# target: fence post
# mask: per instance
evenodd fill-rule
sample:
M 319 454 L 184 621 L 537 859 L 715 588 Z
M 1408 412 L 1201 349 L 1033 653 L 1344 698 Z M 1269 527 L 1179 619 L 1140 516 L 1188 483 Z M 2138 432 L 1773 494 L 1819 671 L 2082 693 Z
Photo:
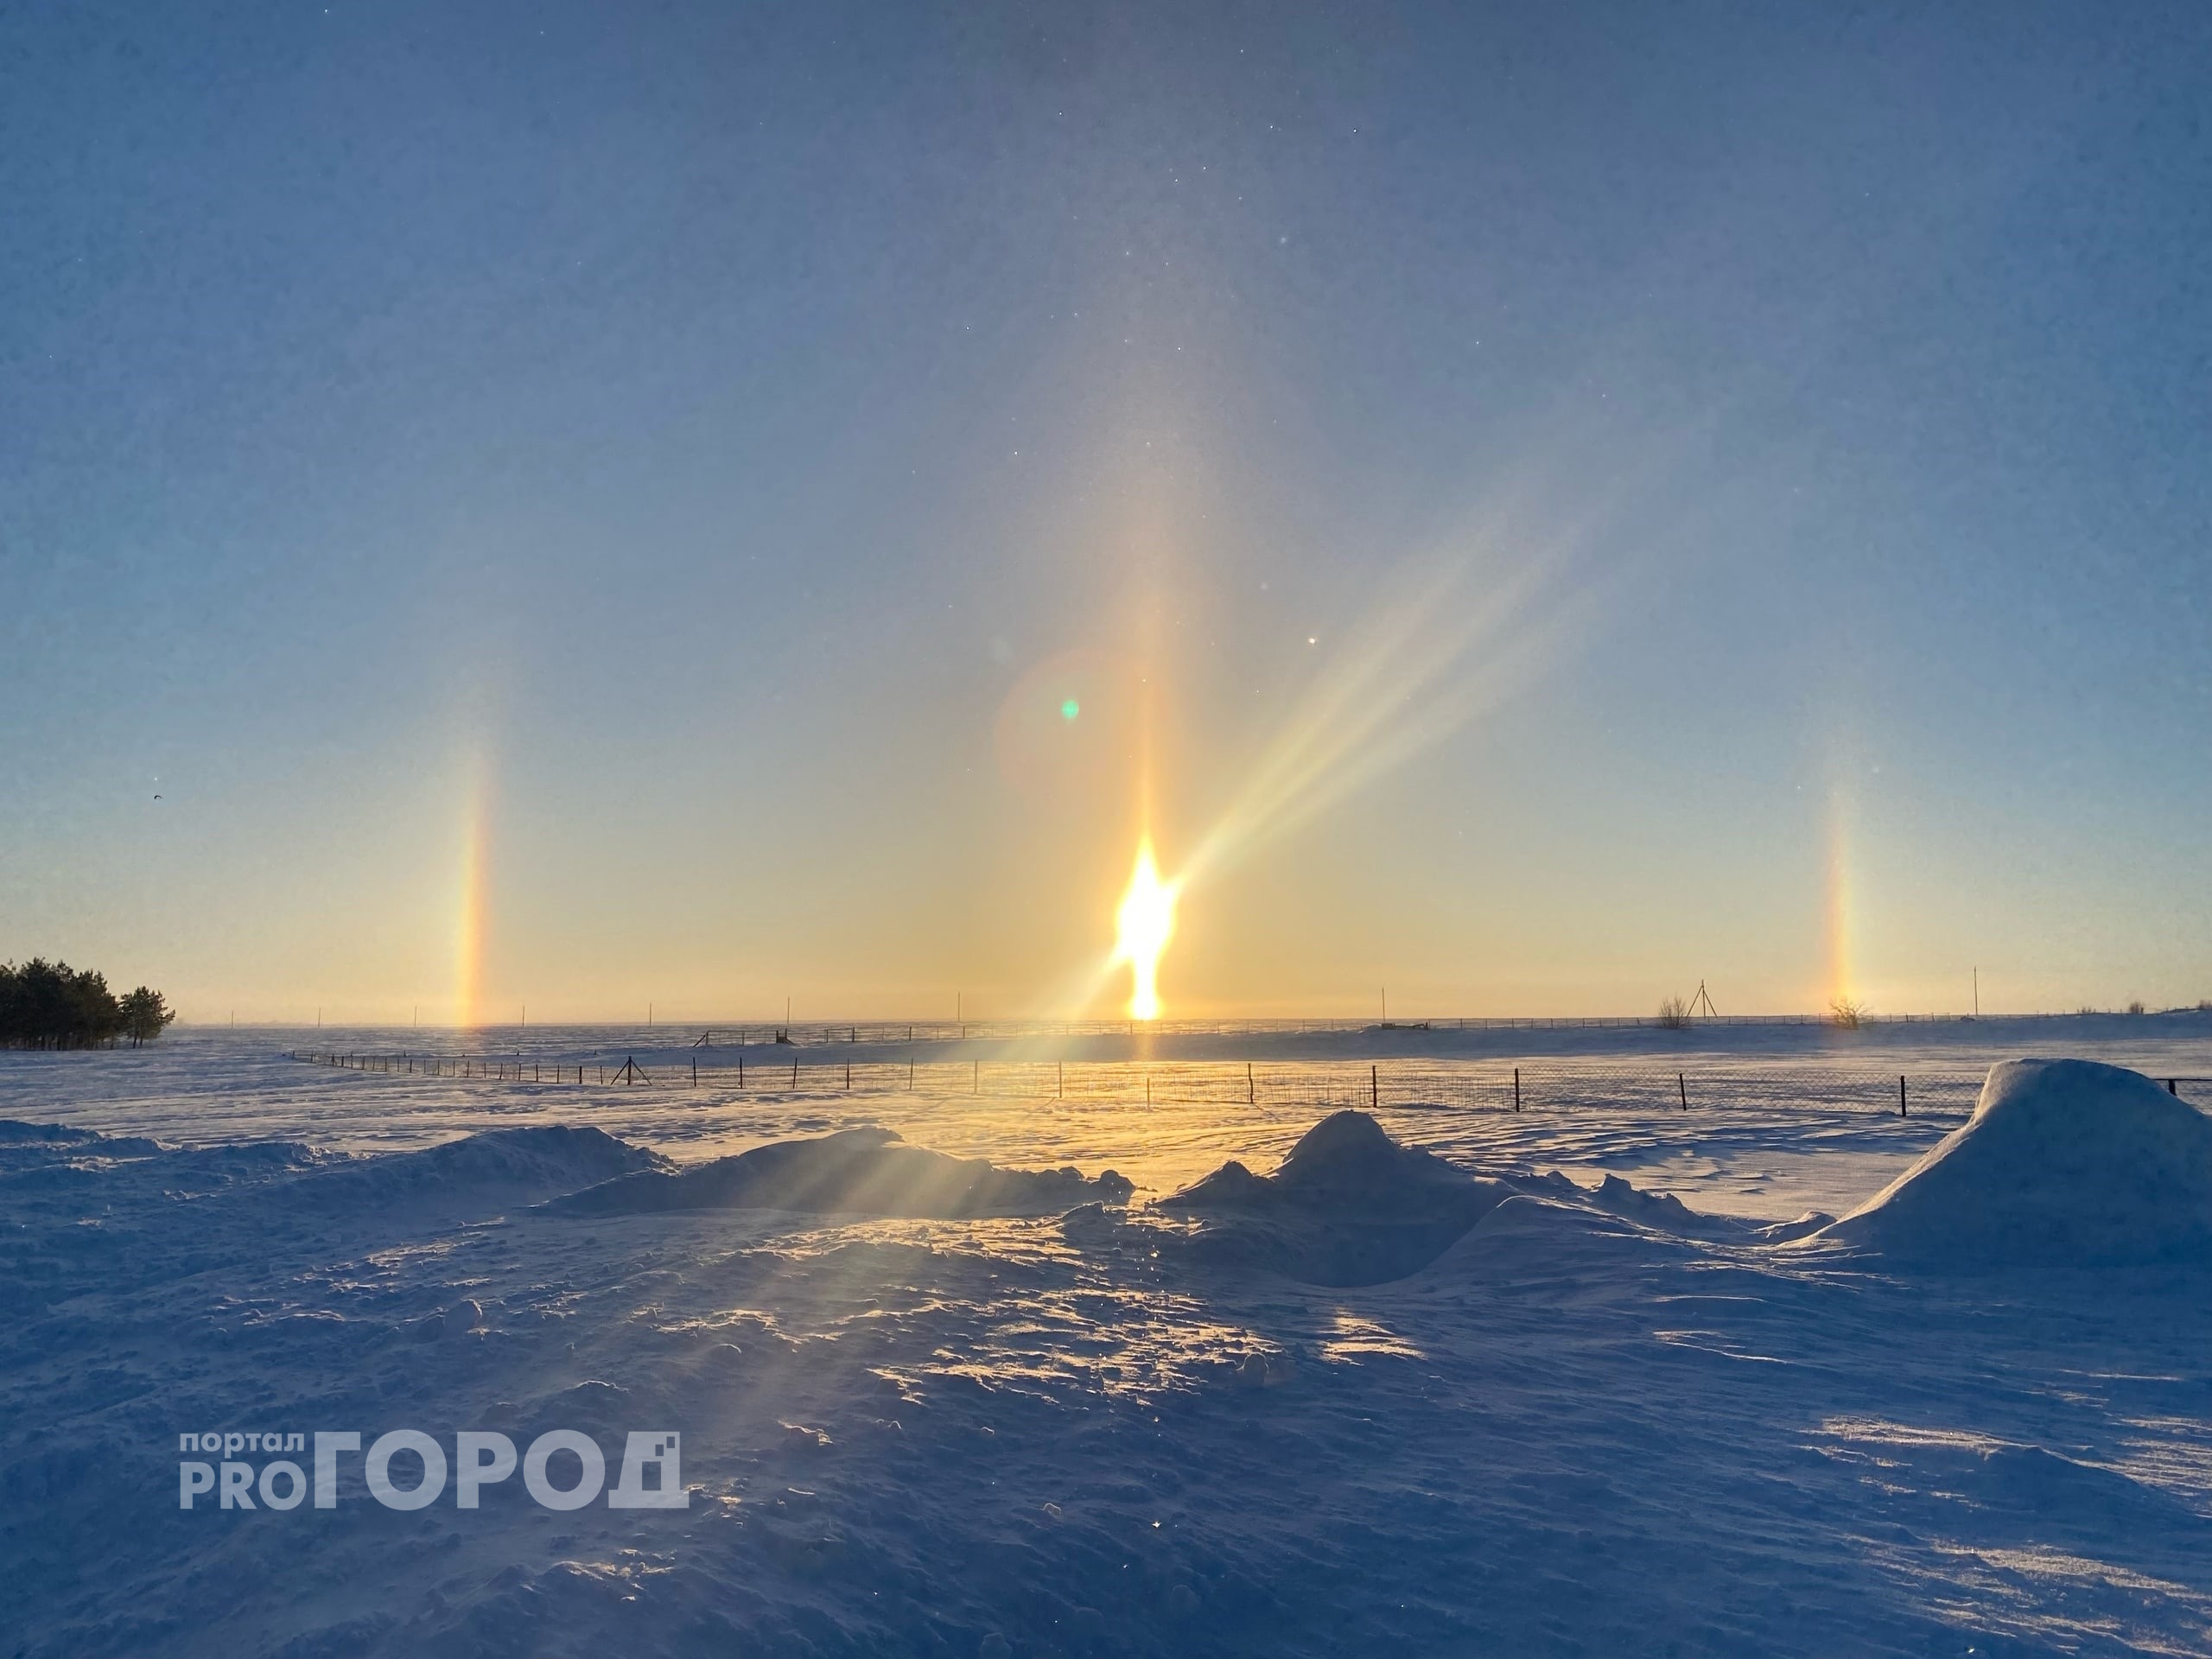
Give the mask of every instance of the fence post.
M 2177 1078 L 2169 1078 L 2168 1084 L 2170 1095 L 2177 1095 Z
M 1522 1109 L 1521 1070 L 1516 1065 L 1513 1075 L 1514 1110 L 1517 1115 Z
M 1247 1071 L 1248 1091 L 1248 1106 L 1255 1103 L 1255 1093 L 1252 1064 L 1248 1061 Z
M 851 1090 L 851 1065 L 849 1061 L 845 1066 L 845 1092 L 849 1093 Z
M 697 1060 L 695 1053 L 691 1059 L 691 1084 L 696 1087 L 697 1084 Z
M 1370 1105 L 1372 1109 L 1379 1107 L 1379 1065 L 1370 1065 Z
M 798 1063 L 794 1056 L 791 1065 L 791 1088 L 795 1092 L 797 1088 L 798 1070 Z
M 980 1096 L 980 1060 L 976 1059 L 972 1062 L 971 1087 L 971 1095 Z
M 1678 1071 L 1678 1096 L 1680 1099 L 1681 1110 L 1687 1111 L 1687 1103 L 1686 1084 L 1683 1074 Z
M 1906 1077 L 1902 1073 L 1899 1077 L 1898 1096 L 1899 1100 L 1899 1115 L 1901 1118 L 1909 1116 L 1906 1091 Z

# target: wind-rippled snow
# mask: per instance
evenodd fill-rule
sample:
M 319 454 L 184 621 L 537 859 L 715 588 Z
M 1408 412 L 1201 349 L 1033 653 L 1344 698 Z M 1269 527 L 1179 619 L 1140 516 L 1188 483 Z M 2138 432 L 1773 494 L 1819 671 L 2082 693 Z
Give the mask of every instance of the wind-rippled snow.
M 1638 1196 L 1510 1199 L 1427 1268 L 1389 1284 L 1328 1290 L 1158 1248 L 1185 1218 L 1081 1209 L 1065 1218 L 849 1222 L 771 1211 L 564 1218 L 502 1192 L 496 1210 L 276 1205 L 286 1185 L 326 1179 L 336 1153 L 402 1152 L 492 1128 L 585 1125 L 683 1163 L 865 1122 L 1001 1166 L 1116 1168 L 1157 1198 L 1234 1159 L 1265 1173 L 1324 1113 L 1298 1103 L 1120 1106 L 1002 1097 L 779 1096 L 683 1085 L 622 1091 L 354 1073 L 283 1059 L 297 1034 L 180 1033 L 141 1052 L 0 1057 L 0 1116 L 181 1143 L 33 1150 L 0 1173 L 11 1316 L 0 1343 L 0 1624 L 22 1652 L 1213 1654 L 2194 1653 L 2212 1646 L 2212 1306 L 2206 1264 L 1961 1278 L 1902 1273 L 1816 1246 L 1770 1249 L 1746 1227 L 1670 1225 L 1659 1191 L 1699 1211 L 1784 1221 L 1811 1207 L 1840 1214 L 1889 1182 L 1961 1120 L 1757 1102 L 1501 1112 L 1382 1107 L 1384 1128 L 1477 1173 L 1626 1173 Z M 177 1511 L 178 1432 L 264 1427 L 311 1431 L 582 1427 L 618 1453 L 625 1428 L 681 1430 L 689 1511 L 542 1510 L 509 1481 L 475 1511 L 388 1512 L 355 1490 L 335 1512 Z M 1994 1058 L 1889 1047 L 1853 1058 L 1877 1072 Z M 2202 1036 L 2116 1058 L 2209 1074 Z M 499 1165 L 510 1182 L 559 1181 L 562 1166 L 537 1155 Z M 1761 1055 L 1772 1081 L 1830 1055 Z M 1607 1064 L 1688 1062 L 1611 1049 Z

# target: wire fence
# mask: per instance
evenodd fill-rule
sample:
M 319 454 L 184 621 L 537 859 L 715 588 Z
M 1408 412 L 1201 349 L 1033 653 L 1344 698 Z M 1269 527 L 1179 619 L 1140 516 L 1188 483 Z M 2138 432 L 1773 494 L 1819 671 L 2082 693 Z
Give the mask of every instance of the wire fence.
M 370 1073 L 566 1088 L 713 1087 L 788 1096 L 908 1095 L 1065 1102 L 1090 1105 L 1223 1104 L 1516 1112 L 1568 1109 L 1706 1110 L 1794 1108 L 1963 1117 L 1974 1108 L 1986 1073 L 1980 1070 L 1887 1072 L 1771 1062 L 1673 1070 L 1540 1063 L 1511 1065 L 1489 1062 L 1085 1062 L 991 1060 L 857 1059 L 847 1062 L 730 1047 L 717 1054 L 697 1048 L 677 1061 L 575 1061 L 418 1053 L 294 1052 L 297 1060 Z M 2212 1111 L 2212 1077 L 2158 1077 L 2171 1093 Z

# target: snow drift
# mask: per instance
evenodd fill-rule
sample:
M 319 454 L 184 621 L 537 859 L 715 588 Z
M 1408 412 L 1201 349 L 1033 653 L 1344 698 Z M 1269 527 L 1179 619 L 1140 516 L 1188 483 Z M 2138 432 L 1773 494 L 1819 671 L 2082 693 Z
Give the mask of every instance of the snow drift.
M 1184 1191 L 1158 1201 L 1158 1211 L 1195 1217 L 1205 1224 L 1185 1244 L 1201 1258 L 1225 1264 L 1267 1267 L 1306 1281 L 1329 1286 L 1367 1285 L 1407 1276 L 1435 1259 L 1516 1190 L 1505 1182 L 1479 1179 L 1427 1152 L 1397 1144 L 1367 1113 L 1344 1109 L 1323 1120 L 1302 1137 L 1273 1176 L 1257 1176 L 1233 1160 Z
M 861 1127 L 818 1138 L 777 1142 L 672 1173 L 640 1171 L 556 1199 L 546 1207 L 556 1213 L 603 1216 L 719 1209 L 760 1209 L 911 1218 L 956 1218 L 1057 1213 L 1085 1203 L 1124 1203 L 1133 1189 L 1129 1181 L 1109 1169 L 1090 1181 L 1072 1166 L 1050 1171 L 1004 1170 L 982 1159 L 965 1159 L 905 1144 L 894 1130 Z
M 1992 1068 L 1974 1116 L 1875 1198 L 1815 1236 L 1928 1263 L 1970 1266 L 2106 1264 L 2183 1259 L 2212 1261 L 2212 1120 L 2136 1071 L 2081 1060 L 2018 1060 Z
M 533 1203 L 554 1194 L 574 1192 L 626 1173 L 665 1168 L 666 1159 L 597 1129 L 556 1124 L 486 1131 L 417 1151 L 371 1155 L 302 1176 L 277 1190 L 285 1202 L 312 1207 L 326 1217 L 344 1217 L 390 1207 L 435 1207 L 493 1201 Z
M 112 1137 L 91 1129 L 54 1124 L 32 1123 L 11 1119 L 0 1119 L 0 1170 L 40 1167 L 79 1158 L 123 1159 L 154 1156 L 166 1150 L 157 1141 L 140 1136 Z

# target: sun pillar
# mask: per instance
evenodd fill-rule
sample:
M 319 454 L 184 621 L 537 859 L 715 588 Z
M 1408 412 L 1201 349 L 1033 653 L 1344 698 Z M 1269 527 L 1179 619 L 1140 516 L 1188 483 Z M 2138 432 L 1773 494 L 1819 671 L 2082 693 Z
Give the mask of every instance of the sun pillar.
M 1130 881 L 1117 911 L 1116 963 L 1127 963 L 1133 976 L 1128 1012 L 1133 1019 L 1149 1021 L 1157 1018 L 1161 1011 L 1157 986 L 1158 963 L 1173 933 L 1176 885 L 1161 880 L 1150 840 L 1148 836 L 1141 842 Z
M 465 1029 L 477 1027 L 480 1018 L 485 922 L 487 785 L 480 762 L 474 767 L 466 791 L 461 824 L 461 842 L 454 935 L 454 1014 L 455 1026 Z

